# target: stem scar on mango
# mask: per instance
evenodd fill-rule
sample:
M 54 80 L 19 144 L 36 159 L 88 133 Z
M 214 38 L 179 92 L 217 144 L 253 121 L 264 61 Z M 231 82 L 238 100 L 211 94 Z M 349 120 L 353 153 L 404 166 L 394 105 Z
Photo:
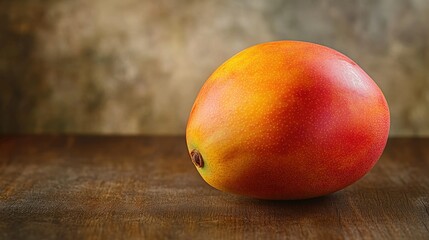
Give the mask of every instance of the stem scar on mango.
M 204 161 L 199 151 L 195 149 L 193 150 L 192 150 L 190 154 L 191 156 L 192 161 L 196 167 L 197 166 L 199 168 L 203 168 L 204 166 Z

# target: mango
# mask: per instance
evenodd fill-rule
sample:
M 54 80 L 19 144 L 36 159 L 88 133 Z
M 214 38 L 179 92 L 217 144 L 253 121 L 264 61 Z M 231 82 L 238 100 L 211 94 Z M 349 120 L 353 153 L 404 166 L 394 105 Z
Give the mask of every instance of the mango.
M 386 144 L 390 125 L 389 109 L 383 93 L 373 80 L 353 61 L 344 55 L 330 48 L 313 43 L 294 41 L 278 41 L 259 44 L 243 50 L 225 62 L 209 77 L 198 94 L 190 114 L 186 130 L 186 141 L 190 157 L 200 175 L 211 186 L 222 191 L 262 199 L 303 199 L 321 196 L 341 190 L 363 177 L 376 163 L 380 157 Z

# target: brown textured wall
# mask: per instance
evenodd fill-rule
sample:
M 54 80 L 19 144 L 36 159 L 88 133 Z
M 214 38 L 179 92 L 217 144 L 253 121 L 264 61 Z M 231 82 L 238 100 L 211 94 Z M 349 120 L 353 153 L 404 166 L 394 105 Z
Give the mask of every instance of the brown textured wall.
M 390 105 L 392 121 L 391 135 L 429 135 L 429 0 L 419 0 L 305 1 L 273 1 L 155 0 L 59 0 L 53 1 L 21 0 L 17 1 L 0 1 L 0 133 L 68 132 L 83 133 L 136 133 L 183 134 L 188 114 L 197 92 L 211 72 L 225 60 L 240 50 L 254 44 L 266 41 L 292 39 L 315 42 L 335 48 L 352 58 L 368 72 L 383 90 Z

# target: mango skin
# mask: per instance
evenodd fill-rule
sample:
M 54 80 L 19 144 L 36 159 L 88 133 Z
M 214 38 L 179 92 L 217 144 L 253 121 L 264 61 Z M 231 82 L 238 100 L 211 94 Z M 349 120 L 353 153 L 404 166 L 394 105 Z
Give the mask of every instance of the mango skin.
M 332 193 L 342 189 L 363 177 L 375 164 L 380 157 L 386 144 L 390 125 L 389 109 L 382 92 L 373 80 L 354 62 L 344 55 L 330 48 L 311 43 L 294 41 L 279 41 L 260 44 L 241 51 L 221 65 L 206 81 L 197 97 L 190 114 L 186 131 L 187 146 L 190 154 L 194 150 L 198 151 L 204 161 L 204 166 L 196 168 L 204 180 L 218 190 L 261 199 L 303 199 L 316 197 Z

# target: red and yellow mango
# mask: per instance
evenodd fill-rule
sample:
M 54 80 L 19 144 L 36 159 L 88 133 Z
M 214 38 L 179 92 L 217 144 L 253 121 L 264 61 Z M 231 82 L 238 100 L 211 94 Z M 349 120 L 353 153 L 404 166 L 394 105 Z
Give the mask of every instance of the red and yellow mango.
M 223 63 L 206 81 L 197 97 L 190 114 L 186 132 L 188 150 L 197 170 L 208 184 L 222 191 L 263 199 L 302 199 L 320 196 L 335 192 L 353 183 L 365 175 L 374 165 L 380 157 L 386 144 L 390 123 L 389 111 L 387 103 L 381 91 L 374 81 L 354 62 L 344 55 L 330 48 L 311 43 L 292 41 L 280 41 L 260 44 L 244 50 Z

